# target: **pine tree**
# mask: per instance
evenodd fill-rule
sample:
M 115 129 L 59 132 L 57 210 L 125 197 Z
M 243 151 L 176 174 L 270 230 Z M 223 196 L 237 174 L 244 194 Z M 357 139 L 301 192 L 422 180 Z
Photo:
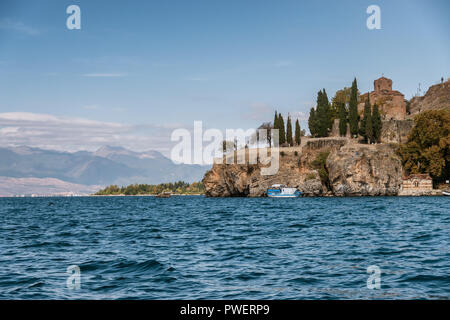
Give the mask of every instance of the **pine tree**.
M 316 122 L 317 124 L 316 113 L 314 107 L 312 107 L 310 111 L 310 113 L 308 121 L 308 126 L 312 137 L 315 137 L 317 134 L 317 129 Z
M 286 133 L 285 129 L 284 120 L 281 114 L 281 112 L 278 116 L 279 128 L 279 144 L 281 145 L 285 143 L 286 141 Z
M 299 123 L 299 121 L 297 118 L 295 125 L 295 143 L 296 145 L 300 145 L 301 143 L 301 131 Z
M 353 136 L 358 134 L 358 112 L 357 108 L 358 98 L 358 93 L 357 82 L 356 77 L 352 83 L 351 92 L 349 106 L 349 121 L 350 131 L 352 135 Z
M 375 103 L 372 114 L 373 134 L 374 142 L 379 143 L 381 140 L 381 132 L 382 126 L 381 117 L 377 104 Z
M 339 124 L 339 130 L 340 136 L 346 136 L 347 132 L 347 112 L 344 103 L 341 103 L 338 108 Z
M 293 146 L 292 126 L 291 121 L 291 120 L 289 113 L 288 116 L 286 128 L 286 142 L 291 146 Z

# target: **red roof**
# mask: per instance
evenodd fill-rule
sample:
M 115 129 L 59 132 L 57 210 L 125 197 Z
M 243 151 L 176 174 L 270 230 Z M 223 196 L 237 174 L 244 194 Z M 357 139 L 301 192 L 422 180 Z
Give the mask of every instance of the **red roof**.
M 432 178 L 428 175 L 430 174 L 411 174 L 411 175 L 403 177 L 403 180 L 417 179 L 426 180 L 432 180 Z

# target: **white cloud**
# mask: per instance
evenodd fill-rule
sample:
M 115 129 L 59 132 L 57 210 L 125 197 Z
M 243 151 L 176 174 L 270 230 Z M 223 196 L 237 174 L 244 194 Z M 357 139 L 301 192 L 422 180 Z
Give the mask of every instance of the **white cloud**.
M 39 34 L 40 32 L 39 30 L 33 27 L 24 24 L 23 22 L 19 21 L 15 21 L 8 18 L 5 18 L 0 20 L 0 29 L 7 30 L 9 30 L 22 33 L 33 36 Z
M 106 122 L 74 117 L 64 117 L 45 114 L 22 112 L 10 112 L 8 113 L 0 113 L 0 145 L 15 146 L 22 145 L 64 151 L 95 150 L 104 145 L 122 146 L 135 151 L 156 150 L 168 155 L 173 145 L 170 139 L 174 124 L 164 125 L 131 125 L 113 122 Z

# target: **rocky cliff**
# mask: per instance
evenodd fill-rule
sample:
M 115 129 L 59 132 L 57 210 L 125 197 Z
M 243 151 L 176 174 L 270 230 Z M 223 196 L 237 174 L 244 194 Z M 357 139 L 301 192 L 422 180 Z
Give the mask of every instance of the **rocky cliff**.
M 382 120 L 381 141 L 383 143 L 406 143 L 410 132 L 414 126 L 414 121 L 410 119 L 408 120 Z
M 262 164 L 214 164 L 211 170 L 206 173 L 203 181 L 206 191 L 206 196 L 213 197 L 256 197 L 265 196 L 266 189 L 273 184 L 284 184 L 302 191 L 304 196 L 331 196 L 396 195 L 400 188 L 403 173 L 400 160 L 389 145 L 381 145 L 371 146 L 352 143 L 350 139 L 340 138 L 326 138 L 322 139 L 311 139 L 301 148 L 281 148 L 279 169 L 276 174 L 268 176 L 261 175 Z M 320 176 L 318 171 L 312 164 L 320 153 L 329 153 L 326 163 L 326 179 Z
M 450 79 L 445 82 L 434 85 L 430 87 L 424 96 L 420 96 L 412 98 L 410 102 L 409 108 L 411 117 L 421 112 L 429 110 L 442 109 L 450 109 Z
M 327 160 L 327 167 L 329 174 L 329 181 L 330 187 L 334 195 L 339 196 L 374 196 L 397 195 L 400 189 L 402 182 L 403 171 L 401 161 L 395 154 L 393 150 L 390 146 L 385 144 L 373 145 L 355 145 L 343 146 L 341 149 L 331 153 Z

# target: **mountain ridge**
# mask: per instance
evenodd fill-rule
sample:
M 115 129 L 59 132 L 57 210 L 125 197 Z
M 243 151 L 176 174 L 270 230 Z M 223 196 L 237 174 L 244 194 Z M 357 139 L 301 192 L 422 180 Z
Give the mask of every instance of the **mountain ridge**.
M 189 182 L 200 181 L 209 166 L 176 164 L 159 152 L 152 150 L 141 152 L 132 151 L 122 147 L 104 146 L 94 151 L 85 151 L 69 152 L 43 149 L 26 146 L 18 146 L 14 147 L 0 147 L 0 176 L 7 178 L 29 178 L 46 179 L 53 178 L 71 184 L 85 186 L 99 185 L 104 186 L 111 184 L 124 185 L 139 183 L 155 184 L 167 182 L 182 181 Z M 26 193 L 33 193 L 28 188 Z M 63 192 L 68 192 L 66 187 Z M 16 188 L 12 184 L 11 189 Z M 13 183 L 14 179 L 8 182 Z

